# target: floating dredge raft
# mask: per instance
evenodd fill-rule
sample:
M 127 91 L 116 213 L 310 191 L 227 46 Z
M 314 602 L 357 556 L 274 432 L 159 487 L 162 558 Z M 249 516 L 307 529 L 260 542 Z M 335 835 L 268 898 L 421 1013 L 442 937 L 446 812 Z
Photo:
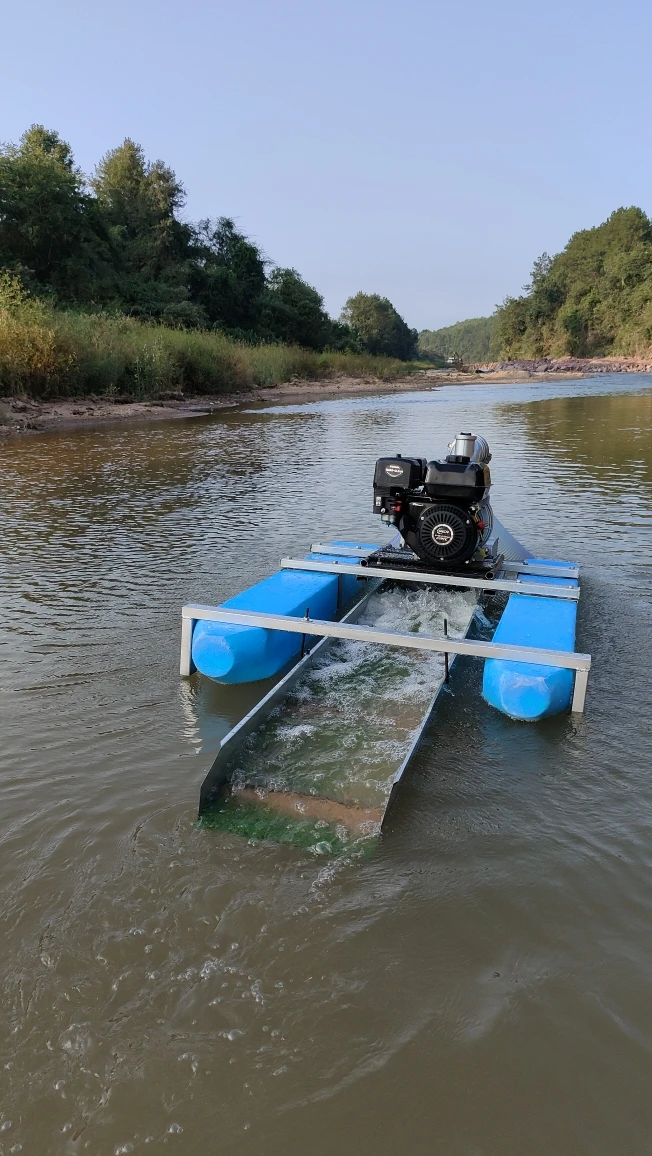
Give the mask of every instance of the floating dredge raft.
M 490 704 L 514 719 L 532 722 L 563 710 L 583 711 L 591 657 L 574 651 L 580 568 L 573 563 L 535 558 L 495 519 L 488 502 L 488 448 L 483 439 L 459 434 L 452 453 L 444 463 L 426 463 L 421 459 L 379 459 L 374 486 L 375 508 L 398 532 L 388 547 L 345 540 L 314 544 L 305 559 L 283 558 L 279 572 L 217 607 L 192 604 L 182 608 L 181 676 L 188 677 L 195 671 L 223 683 L 239 683 L 279 676 L 279 681 L 225 737 L 201 788 L 199 813 L 203 824 L 252 837 L 274 839 L 331 853 L 364 841 L 382 828 L 405 771 L 428 724 L 453 662 L 461 654 L 484 659 L 483 696 Z M 489 590 L 508 596 L 491 642 L 467 637 L 475 618 L 483 619 L 483 600 Z M 473 490 L 465 490 L 470 472 Z

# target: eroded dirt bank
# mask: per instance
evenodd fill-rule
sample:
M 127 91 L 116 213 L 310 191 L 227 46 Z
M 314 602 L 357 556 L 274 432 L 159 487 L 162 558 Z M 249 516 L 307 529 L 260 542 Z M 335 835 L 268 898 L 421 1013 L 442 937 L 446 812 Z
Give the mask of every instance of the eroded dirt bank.
M 270 387 L 259 387 L 249 391 L 215 396 L 184 397 L 179 395 L 160 400 L 132 400 L 123 398 L 95 397 L 41 401 L 28 397 L 0 398 L 0 438 L 59 429 L 137 421 L 158 421 L 193 417 L 243 405 L 291 398 L 302 399 L 374 392 L 389 392 L 432 388 L 438 381 L 478 380 L 477 376 L 452 372 L 434 375 L 436 380 L 427 371 L 401 379 L 383 380 L 369 376 L 357 378 L 343 377 L 327 380 L 296 380 Z
M 295 380 L 270 387 L 258 387 L 245 393 L 190 397 L 172 396 L 159 400 L 138 400 L 92 396 L 84 398 L 39 401 L 30 397 L 0 398 L 0 438 L 60 429 L 134 421 L 156 421 L 194 417 L 241 405 L 292 398 L 298 400 L 369 392 L 386 393 L 434 388 L 438 385 L 525 382 L 545 381 L 554 375 L 577 378 L 607 373 L 652 373 L 652 361 L 629 358 L 595 359 L 564 358 L 492 363 L 456 369 L 427 370 L 394 380 L 383 380 L 372 376 L 335 378 L 328 380 Z

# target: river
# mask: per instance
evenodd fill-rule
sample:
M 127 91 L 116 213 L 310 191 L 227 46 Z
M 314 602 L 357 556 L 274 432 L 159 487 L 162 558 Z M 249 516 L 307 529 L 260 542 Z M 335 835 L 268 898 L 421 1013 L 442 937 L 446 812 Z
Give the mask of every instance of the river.
M 124 1153 L 355 1156 L 642 1156 L 652 1152 L 652 767 L 651 619 L 652 377 L 628 376 L 527 385 L 480 385 L 225 411 L 208 419 L 65 431 L 6 442 L 0 450 L 0 807 L 0 890 L 3 914 L 0 1154 L 119 1156 Z M 258 687 L 227 688 L 177 677 L 181 603 L 217 602 L 276 569 L 280 557 L 332 536 L 379 538 L 379 521 L 370 513 L 373 460 L 386 451 L 438 456 L 457 429 L 471 427 L 490 440 L 496 512 L 509 528 L 543 555 L 577 560 L 584 565 L 577 648 L 594 656 L 585 716 L 562 715 L 537 725 L 514 724 L 481 701 L 479 663 L 461 659 L 374 856 L 361 860 L 337 859 L 196 827 L 198 790 L 220 738 L 258 697 Z

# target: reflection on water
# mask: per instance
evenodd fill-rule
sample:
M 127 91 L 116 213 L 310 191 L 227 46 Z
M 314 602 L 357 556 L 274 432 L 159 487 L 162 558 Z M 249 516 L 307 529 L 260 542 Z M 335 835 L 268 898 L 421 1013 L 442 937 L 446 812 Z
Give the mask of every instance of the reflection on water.
M 652 483 L 652 462 L 650 458 L 650 431 L 652 427 L 652 394 L 645 393 L 630 395 L 610 395 L 595 397 L 587 410 L 586 397 L 556 398 L 518 407 L 503 406 L 507 421 L 526 425 L 530 439 L 544 451 L 569 462 L 568 480 L 571 485 L 578 469 L 599 483 L 612 484 L 620 479 L 625 491 L 630 491 L 637 483 L 649 487 Z
M 449 1156 L 605 1156 L 649 1152 L 648 1085 L 652 1075 L 652 964 L 650 703 L 650 380 L 643 377 L 527 386 L 483 386 L 234 412 L 186 423 L 63 432 L 2 446 L 0 679 L 2 904 L 8 931 L 1 967 L 5 1032 L 0 1150 L 69 1156 L 159 1151 L 253 1154 L 441 1152 Z M 479 665 L 460 662 L 373 859 L 349 862 L 318 859 L 306 849 L 255 842 L 195 826 L 198 789 L 221 737 L 265 689 L 178 681 L 179 608 L 183 601 L 218 601 L 272 571 L 281 555 L 303 549 L 314 537 L 381 535 L 369 499 L 374 458 L 385 451 L 438 455 L 456 430 L 470 425 L 491 441 L 495 510 L 516 533 L 545 554 L 576 557 L 585 567 L 577 644 L 594 658 L 586 717 L 559 716 L 536 726 L 514 724 L 481 702 Z

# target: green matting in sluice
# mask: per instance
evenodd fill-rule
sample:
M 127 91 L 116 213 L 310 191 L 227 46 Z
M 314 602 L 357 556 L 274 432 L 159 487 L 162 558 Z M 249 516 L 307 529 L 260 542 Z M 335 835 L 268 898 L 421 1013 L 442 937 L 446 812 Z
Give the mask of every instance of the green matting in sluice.
M 261 803 L 242 802 L 233 797 L 216 804 L 204 812 L 198 821 L 198 827 L 235 834 L 248 840 L 276 842 L 322 855 L 340 856 L 354 851 L 365 856 L 373 852 L 375 840 L 347 833 L 344 837 L 338 832 L 338 825 L 321 820 L 293 818 Z

